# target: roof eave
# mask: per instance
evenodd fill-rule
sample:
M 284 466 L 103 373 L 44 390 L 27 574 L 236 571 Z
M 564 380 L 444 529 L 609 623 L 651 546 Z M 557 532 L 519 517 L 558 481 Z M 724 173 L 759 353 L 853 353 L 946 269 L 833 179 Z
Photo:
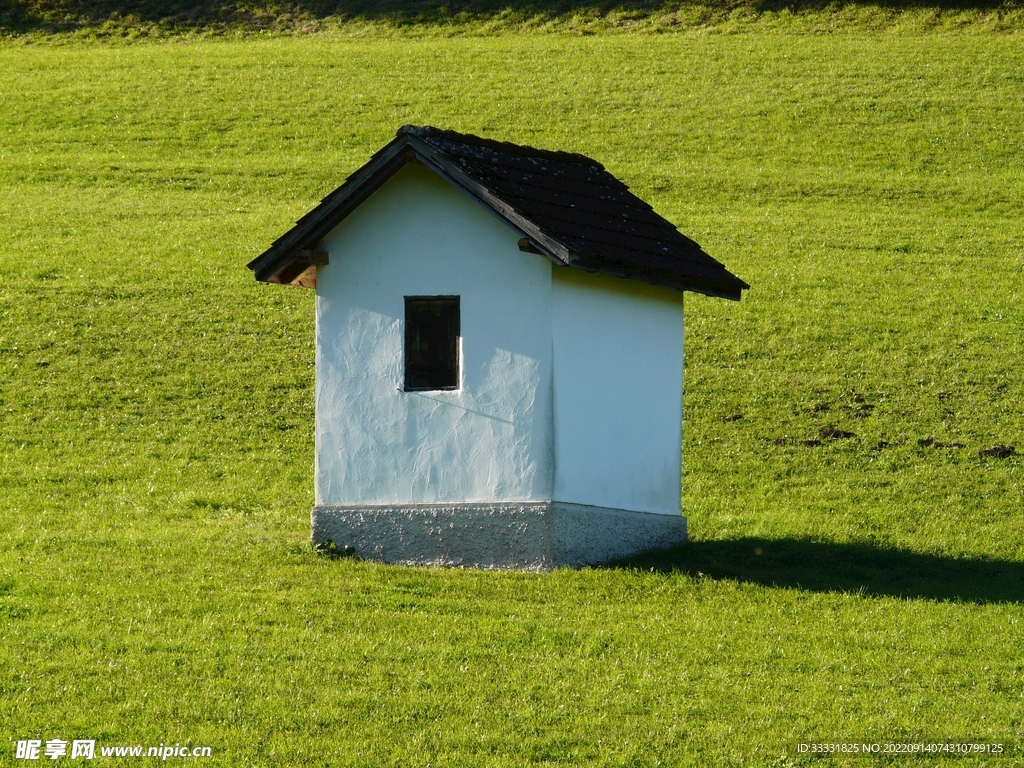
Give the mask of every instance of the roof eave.
M 344 183 L 322 199 L 321 203 L 299 219 L 294 226 L 278 239 L 263 253 L 247 264 L 258 281 L 270 283 L 293 284 L 291 274 L 301 265 L 300 274 L 306 267 L 300 263 L 303 251 L 318 252 L 318 246 L 322 238 L 406 164 L 415 158 L 408 148 L 408 136 L 398 136 L 376 153 L 370 160 L 351 175 Z
M 673 275 L 657 275 L 641 270 L 635 270 L 586 257 L 572 254 L 572 266 L 586 271 L 673 289 L 692 292 L 712 297 L 740 301 L 742 296 L 742 291 L 750 288 L 747 284 L 729 273 L 726 274 L 734 280 L 718 282 L 680 279 Z

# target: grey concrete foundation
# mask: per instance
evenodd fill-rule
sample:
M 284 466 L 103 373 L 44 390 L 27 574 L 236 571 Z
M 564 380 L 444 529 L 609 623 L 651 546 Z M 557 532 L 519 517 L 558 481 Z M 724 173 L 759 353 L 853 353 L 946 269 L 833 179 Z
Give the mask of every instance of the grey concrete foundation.
M 359 505 L 319 505 L 312 510 L 312 539 L 317 545 L 332 541 L 340 549 L 366 559 L 393 563 L 509 569 L 546 570 L 561 566 L 577 567 L 606 563 L 648 551 L 669 548 L 686 541 L 686 518 L 680 515 L 661 515 L 549 501 L 533 502 L 463 503 L 373 506 Z

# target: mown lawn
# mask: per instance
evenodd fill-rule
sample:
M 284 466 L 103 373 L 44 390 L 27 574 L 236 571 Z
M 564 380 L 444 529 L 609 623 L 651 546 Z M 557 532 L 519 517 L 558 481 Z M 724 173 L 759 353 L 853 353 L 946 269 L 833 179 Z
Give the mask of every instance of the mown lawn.
M 209 744 L 208 765 L 509 766 L 554 764 L 614 766 L 816 764 L 793 749 L 798 740 L 978 740 L 1003 743 L 1020 765 L 1024 740 L 1024 339 L 1024 40 L 1015 32 L 787 34 L 770 26 L 747 33 L 350 40 L 329 36 L 105 46 L 0 45 L 0 705 L 0 752 L 13 763 L 18 739 L 92 738 L 105 745 Z M 753 287 L 741 304 L 688 296 L 684 504 L 694 541 L 679 551 L 614 568 L 535 574 L 399 568 L 317 556 L 307 543 L 312 484 L 313 303 L 310 292 L 255 284 L 243 265 L 409 121 L 594 155 Z M 1005 459 L 979 454 L 998 445 L 1021 449 Z

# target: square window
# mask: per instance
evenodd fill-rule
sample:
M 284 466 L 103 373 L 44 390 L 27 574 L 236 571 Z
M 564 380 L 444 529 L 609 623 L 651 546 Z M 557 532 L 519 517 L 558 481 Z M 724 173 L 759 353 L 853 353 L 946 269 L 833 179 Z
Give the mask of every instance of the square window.
M 453 390 L 458 388 L 459 367 L 460 301 L 459 296 L 406 296 L 405 304 L 405 391 L 440 390 Z

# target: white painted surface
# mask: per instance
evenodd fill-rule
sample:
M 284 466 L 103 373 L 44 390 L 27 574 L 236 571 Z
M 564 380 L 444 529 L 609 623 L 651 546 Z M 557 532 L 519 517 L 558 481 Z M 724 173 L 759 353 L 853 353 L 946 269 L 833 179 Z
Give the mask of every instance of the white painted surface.
M 518 251 L 518 233 L 419 164 L 404 167 L 323 240 L 331 262 L 317 271 L 316 415 L 316 504 L 377 504 L 550 499 L 552 490 L 551 335 L 551 266 L 548 258 Z M 461 388 L 455 392 L 402 392 L 405 295 L 459 295 L 461 299 Z
M 594 507 L 680 515 L 683 336 L 682 293 L 551 265 L 548 258 L 518 251 L 520 234 L 422 166 L 411 163 L 360 206 L 323 241 L 332 261 L 317 271 L 316 498 L 317 505 L 366 505 L 551 500 Z M 408 295 L 457 295 L 461 297 L 461 385 L 459 391 L 403 392 L 404 297 Z
M 554 500 L 600 507 L 680 515 L 683 370 L 683 305 L 682 292 L 554 266 L 552 311 L 554 352 Z

